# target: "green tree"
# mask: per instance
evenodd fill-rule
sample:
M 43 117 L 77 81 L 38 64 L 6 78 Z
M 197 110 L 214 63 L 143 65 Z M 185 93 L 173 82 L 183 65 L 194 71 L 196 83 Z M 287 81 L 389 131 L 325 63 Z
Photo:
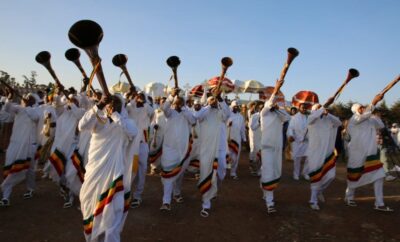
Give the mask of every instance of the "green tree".
M 31 71 L 31 74 L 29 78 L 25 75 L 21 76 L 24 78 L 23 86 L 26 88 L 35 88 L 37 84 L 36 81 L 37 74 L 36 71 Z

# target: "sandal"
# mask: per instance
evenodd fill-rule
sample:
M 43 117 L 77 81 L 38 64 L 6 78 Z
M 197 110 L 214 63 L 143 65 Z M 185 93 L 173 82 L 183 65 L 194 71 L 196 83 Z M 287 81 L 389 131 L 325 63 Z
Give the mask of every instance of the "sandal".
M 274 206 L 268 206 L 267 209 L 267 213 L 269 214 L 277 212 L 277 211 Z
M 27 191 L 27 192 L 23 194 L 23 198 L 25 199 L 29 199 L 33 197 L 33 192 L 34 191 L 31 190 Z
M 356 207 L 357 205 L 357 203 L 353 200 L 345 199 L 345 201 L 346 205 L 352 207 Z
M 182 195 L 177 195 L 172 198 L 174 199 L 176 203 L 183 203 L 184 201 L 184 199 Z
M 392 212 L 395 210 L 387 206 L 375 206 L 374 209 L 379 211 L 386 212 Z
M 170 204 L 164 203 L 166 204 L 162 204 L 161 208 L 160 206 L 160 211 L 170 211 L 171 209 L 171 208 Z
M 10 201 L 7 199 L 3 198 L 0 202 L 0 207 L 9 207 L 10 205 Z
M 133 199 L 133 200 L 130 205 L 132 209 L 133 208 L 138 208 L 141 204 L 141 200 L 137 199 Z
M 207 209 L 203 208 L 200 213 L 201 216 L 205 218 L 209 216 L 209 211 L 208 213 L 209 209 Z

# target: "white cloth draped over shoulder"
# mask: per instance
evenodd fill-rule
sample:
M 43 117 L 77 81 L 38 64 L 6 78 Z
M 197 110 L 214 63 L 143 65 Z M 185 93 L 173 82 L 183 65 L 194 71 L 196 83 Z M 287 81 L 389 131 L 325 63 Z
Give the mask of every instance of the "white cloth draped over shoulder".
M 3 109 L 6 112 L 16 114 L 9 145 L 6 153 L 5 162 L 3 170 L 3 175 L 4 179 L 1 185 L 3 187 L 9 185 L 15 185 L 22 181 L 26 178 L 26 173 L 30 166 L 36 149 L 37 135 L 37 122 L 39 119 L 39 113 L 36 107 L 25 107 L 12 103 L 7 100 Z
M 261 133 L 261 158 L 262 162 L 261 171 L 261 177 L 260 181 L 262 189 L 265 191 L 273 191 L 278 185 L 281 175 L 282 164 L 283 130 L 283 123 L 289 120 L 290 116 L 283 110 L 273 110 L 273 104 L 274 96 L 271 96 L 271 98 L 265 102 L 264 106 L 260 113 Z
M 200 179 L 198 183 L 198 187 L 203 197 L 203 201 L 207 201 L 214 197 L 217 193 L 217 179 L 218 153 L 220 149 L 221 128 L 221 123 L 228 118 L 229 110 L 225 102 L 221 101 L 218 108 L 212 108 L 211 106 L 207 106 L 196 112 L 195 116 L 199 122 L 200 126 Z
M 81 208 L 83 216 L 85 236 L 87 241 L 96 241 L 101 236 L 105 236 L 105 241 L 118 241 L 124 222 L 124 213 L 127 202 L 130 196 L 126 196 L 126 191 L 130 191 L 130 175 L 132 171 L 129 167 L 132 162 L 127 155 L 129 143 L 133 141 L 138 132 L 134 122 L 126 117 L 115 112 L 108 118 L 103 111 L 95 106 L 86 113 L 79 123 L 79 130 L 92 130 L 92 136 L 89 147 L 88 162 L 86 166 L 85 181 L 82 186 L 80 193 Z
M 51 164 L 49 174 L 52 179 L 56 182 L 64 175 L 66 170 L 75 169 L 69 160 L 78 142 L 78 138 L 77 127 L 79 121 L 85 113 L 85 110 L 76 106 L 76 105 L 72 103 L 65 107 L 65 109 L 59 117 L 58 116 L 54 141 L 51 149 L 50 154 L 49 160 Z
M 256 159 L 256 155 L 261 149 L 261 132 L 260 117 L 260 113 L 258 112 L 251 115 L 250 114 L 249 123 L 249 139 L 250 153 L 250 157 L 251 161 Z
M 295 139 L 292 143 L 292 147 L 293 157 L 302 157 L 306 156 L 306 152 L 308 144 L 307 131 L 307 123 L 308 115 L 303 114 L 299 112 L 293 116 L 292 117 L 289 122 L 289 124 L 287 132 L 287 137 L 291 136 Z
M 349 188 L 356 188 L 373 182 L 381 178 L 385 177 L 385 173 L 379 157 L 376 139 L 376 130 L 384 127 L 383 123 L 377 116 L 371 115 L 374 107 L 371 105 L 366 108 L 365 113 L 359 114 L 356 110 L 349 122 L 348 131 L 351 139 L 348 146 L 349 150 L 348 169 L 348 184 Z
M 152 116 L 154 112 L 154 110 L 148 103 L 144 103 L 143 107 L 137 107 L 137 103 L 135 100 L 131 100 L 130 103 L 127 104 L 126 108 L 129 118 L 133 119 L 135 122 L 139 131 L 140 141 L 146 143 L 148 142 L 148 130 L 150 126 Z
M 311 186 L 321 187 L 327 182 L 330 182 L 335 176 L 335 169 L 336 159 L 335 144 L 337 132 L 337 128 L 341 125 L 340 119 L 331 114 L 324 115 L 325 110 L 322 106 L 322 108 L 312 111 L 308 119 L 308 127 L 309 145 L 306 154 L 308 158 L 308 164 Z
M 161 107 L 163 111 L 166 118 L 166 123 L 164 133 L 164 140 L 162 148 L 161 164 L 162 170 L 161 174 L 163 178 L 169 178 L 176 177 L 182 170 L 182 166 L 185 161 L 189 157 L 190 151 L 190 144 L 189 140 L 190 136 L 190 129 L 191 125 L 195 123 L 195 118 L 190 110 L 184 107 L 182 108 L 181 113 L 171 108 L 171 103 L 173 102 L 173 98 L 171 95 Z

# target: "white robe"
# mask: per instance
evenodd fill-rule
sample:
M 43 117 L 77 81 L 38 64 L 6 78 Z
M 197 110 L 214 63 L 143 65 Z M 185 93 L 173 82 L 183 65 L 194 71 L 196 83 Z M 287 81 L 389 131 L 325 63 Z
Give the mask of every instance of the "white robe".
M 39 113 L 35 107 L 23 107 L 6 101 L 4 111 L 11 113 L 16 113 L 9 145 L 7 149 L 3 171 L 3 175 L 4 179 L 1 185 L 3 190 L 7 187 L 15 185 L 24 180 L 26 177 L 27 170 L 34 167 L 34 155 L 36 150 L 37 134 L 37 122 L 39 119 Z
M 255 161 L 257 158 L 257 153 L 260 152 L 261 148 L 261 133 L 260 116 L 260 112 L 259 114 L 258 112 L 251 115 L 249 121 L 249 144 L 250 148 L 249 159 Z
M 217 174 L 219 150 L 221 149 L 221 144 L 220 140 L 221 136 L 221 124 L 227 117 L 227 113 L 223 110 L 228 108 L 224 102 L 220 102 L 219 104 L 222 108 L 211 108 L 211 106 L 207 106 L 196 112 L 195 116 L 198 120 L 200 124 L 200 179 L 197 185 L 202 195 L 203 202 L 209 202 L 217 193 Z
M 384 128 L 384 125 L 378 117 L 372 115 L 372 111 L 373 107 L 369 106 L 362 115 L 355 113 L 349 121 L 348 130 L 351 139 L 348 146 L 349 150 L 349 156 L 347 168 L 348 174 L 348 178 L 347 183 L 349 188 L 356 188 L 373 182 L 386 176 L 383 168 L 383 164 L 380 162 L 376 139 L 376 129 Z
M 335 147 L 337 128 L 341 125 L 341 121 L 336 117 L 331 114 L 323 115 L 325 108 L 321 108 L 312 112 L 308 119 L 308 129 L 309 145 L 306 154 L 308 158 L 308 164 L 311 187 L 319 188 L 324 187 L 334 179 L 335 175 L 336 156 Z
M 302 114 L 299 112 L 295 115 L 291 117 L 293 118 L 290 119 L 288 128 L 287 133 L 287 137 L 291 136 L 295 139 L 292 143 L 292 155 L 294 158 L 298 157 L 302 157 L 306 156 L 306 152 L 308 144 L 307 131 L 307 115 Z
M 184 163 L 188 158 L 190 153 L 191 147 L 189 139 L 190 137 L 190 129 L 191 125 L 195 123 L 195 119 L 191 111 L 183 107 L 180 113 L 175 110 L 171 109 L 171 103 L 173 99 L 170 95 L 169 99 L 162 105 L 162 109 L 166 117 L 166 123 L 164 133 L 164 140 L 162 149 L 161 164 L 162 172 L 161 174 L 164 179 L 176 178 L 178 174 L 184 172 Z
M 160 165 L 160 157 L 161 159 L 162 150 L 164 135 L 166 127 L 166 118 L 163 111 L 160 109 L 156 109 L 155 112 L 152 123 L 151 127 L 152 135 L 150 144 L 149 157 L 149 161 L 152 165 L 152 166 L 156 167 Z M 156 126 L 157 124 L 158 128 L 156 131 L 154 128 L 155 124 Z
M 76 169 L 70 161 L 69 157 L 70 158 L 78 142 L 78 138 L 76 132 L 78 123 L 81 118 L 84 114 L 86 110 L 76 107 L 75 104 L 71 104 L 70 109 L 66 108 L 58 118 L 57 121 L 56 131 L 54 140 L 53 145 L 51 149 L 51 154 L 49 158 L 51 165 L 49 173 L 50 177 L 56 182 L 58 182 L 62 176 L 68 173 L 68 177 L 67 181 L 71 181 L 76 174 Z
M 137 133 L 136 125 L 131 120 L 117 113 L 113 113 L 111 118 L 114 122 L 110 122 L 103 112 L 95 106 L 86 113 L 79 123 L 79 130 L 92 130 L 93 134 L 90 143 L 89 150 L 88 163 L 86 167 L 85 179 L 80 192 L 81 209 L 83 213 L 85 237 L 87 241 L 97 241 L 100 237 L 107 241 L 119 241 L 124 222 L 124 214 L 127 197 L 125 191 L 130 189 L 130 187 L 126 188 L 126 184 L 130 184 L 130 179 L 125 178 L 132 172 L 128 167 L 131 162 L 127 156 L 127 149 L 129 144 Z
M 282 164 L 283 128 L 283 123 L 289 120 L 290 116 L 283 110 L 279 110 L 271 111 L 273 96 L 271 99 L 265 102 L 264 106 L 260 113 L 261 133 L 261 160 L 262 160 L 260 185 L 264 192 L 269 191 L 273 191 L 277 186 L 279 182 L 281 176 Z

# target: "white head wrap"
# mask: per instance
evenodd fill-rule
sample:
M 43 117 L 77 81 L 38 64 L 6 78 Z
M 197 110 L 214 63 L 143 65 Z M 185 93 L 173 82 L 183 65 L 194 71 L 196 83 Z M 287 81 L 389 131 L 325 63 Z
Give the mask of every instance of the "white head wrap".
M 359 111 L 359 109 L 362 105 L 358 103 L 354 103 L 356 104 L 353 104 L 351 110 L 353 113 L 354 114 L 359 114 L 358 109 Z

